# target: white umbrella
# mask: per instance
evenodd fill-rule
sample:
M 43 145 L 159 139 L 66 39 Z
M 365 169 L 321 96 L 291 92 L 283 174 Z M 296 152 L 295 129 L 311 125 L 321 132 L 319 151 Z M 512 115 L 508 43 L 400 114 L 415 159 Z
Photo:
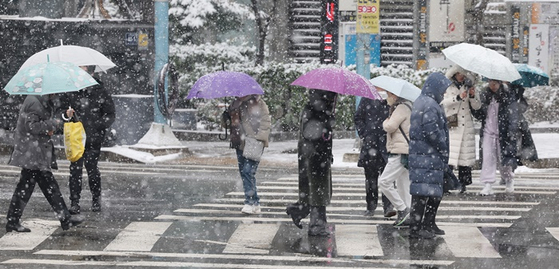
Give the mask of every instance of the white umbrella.
M 378 88 L 381 88 L 394 94 L 399 97 L 407 99 L 413 102 L 418 98 L 421 92 L 421 89 L 410 83 L 402 79 L 392 77 L 388 76 L 379 76 L 370 80 L 373 85 Z
M 41 63 L 46 63 L 48 58 L 50 62 L 69 62 L 79 66 L 86 66 L 95 65 L 96 67 L 95 72 L 105 71 L 116 66 L 113 62 L 104 55 L 98 51 L 87 47 L 68 45 L 60 45 L 60 46 L 49 48 L 36 53 L 24 62 L 20 69 Z
M 478 45 L 465 43 L 461 43 L 442 50 L 443 54 L 450 60 L 467 70 L 477 73 L 487 78 L 492 79 L 511 82 L 521 78 L 521 76 L 510 60 L 496 51 Z

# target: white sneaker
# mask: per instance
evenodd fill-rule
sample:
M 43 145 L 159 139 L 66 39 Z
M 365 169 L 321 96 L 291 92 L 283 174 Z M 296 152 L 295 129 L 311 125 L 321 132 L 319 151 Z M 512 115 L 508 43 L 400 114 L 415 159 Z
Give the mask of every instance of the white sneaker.
M 486 183 L 484 188 L 481 190 L 480 195 L 483 196 L 493 195 L 494 193 L 492 188 L 492 184 L 490 183 Z
M 261 209 L 260 205 L 253 205 L 253 213 L 255 214 L 259 214 L 261 213 Z
M 254 214 L 253 207 L 253 205 L 245 204 L 242 209 L 241 212 L 245 214 Z
M 513 179 L 510 179 L 510 180 L 506 182 L 505 192 L 508 194 L 510 194 L 514 193 L 514 183 Z

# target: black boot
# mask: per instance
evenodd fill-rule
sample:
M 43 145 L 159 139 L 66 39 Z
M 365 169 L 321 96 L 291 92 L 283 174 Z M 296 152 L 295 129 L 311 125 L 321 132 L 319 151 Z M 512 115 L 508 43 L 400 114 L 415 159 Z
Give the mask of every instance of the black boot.
M 318 206 L 316 207 L 312 206 L 310 212 L 310 218 L 308 234 L 310 236 L 327 236 L 330 234 L 327 229 L 326 212 L 326 207 L 324 206 Z
M 72 200 L 71 203 L 71 207 L 67 210 L 73 215 L 80 214 L 80 208 L 79 201 L 77 200 Z
M 92 206 L 91 208 L 92 212 L 97 212 L 101 211 L 101 200 L 100 196 L 94 196 L 92 200 Z
M 61 221 L 61 226 L 63 230 L 67 230 L 71 227 L 76 226 L 80 224 L 84 221 L 84 219 L 82 215 L 70 215 L 70 217 L 63 221 Z
M 310 211 L 310 209 L 308 205 L 299 203 L 295 203 L 293 204 L 289 204 L 286 209 L 286 213 L 290 216 L 291 216 L 293 223 L 300 229 L 304 228 L 303 227 L 301 223 L 301 220 L 308 216 Z
M 8 222 L 6 225 L 6 232 L 13 232 L 11 231 L 20 232 L 28 232 L 32 231 L 30 229 L 23 226 L 18 222 Z

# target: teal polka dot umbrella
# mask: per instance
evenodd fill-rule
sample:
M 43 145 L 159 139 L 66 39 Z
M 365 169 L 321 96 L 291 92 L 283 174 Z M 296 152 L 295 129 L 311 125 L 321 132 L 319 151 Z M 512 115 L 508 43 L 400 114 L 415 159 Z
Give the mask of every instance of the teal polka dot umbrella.
M 33 65 L 23 68 L 16 73 L 4 88 L 4 90 L 13 95 L 43 95 L 76 91 L 94 85 L 98 84 L 93 77 L 76 65 L 68 62 L 48 62 Z

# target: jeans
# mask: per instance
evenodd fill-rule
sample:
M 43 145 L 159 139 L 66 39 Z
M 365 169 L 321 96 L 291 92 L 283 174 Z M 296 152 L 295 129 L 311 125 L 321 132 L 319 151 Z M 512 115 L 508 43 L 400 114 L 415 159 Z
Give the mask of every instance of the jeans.
M 245 196 L 244 204 L 253 205 L 259 205 L 259 201 L 260 199 L 257 193 L 256 180 L 255 176 L 259 163 L 259 161 L 248 159 L 243 156 L 243 151 L 239 149 L 236 149 L 238 163 L 240 175 L 243 183 L 243 188 Z

